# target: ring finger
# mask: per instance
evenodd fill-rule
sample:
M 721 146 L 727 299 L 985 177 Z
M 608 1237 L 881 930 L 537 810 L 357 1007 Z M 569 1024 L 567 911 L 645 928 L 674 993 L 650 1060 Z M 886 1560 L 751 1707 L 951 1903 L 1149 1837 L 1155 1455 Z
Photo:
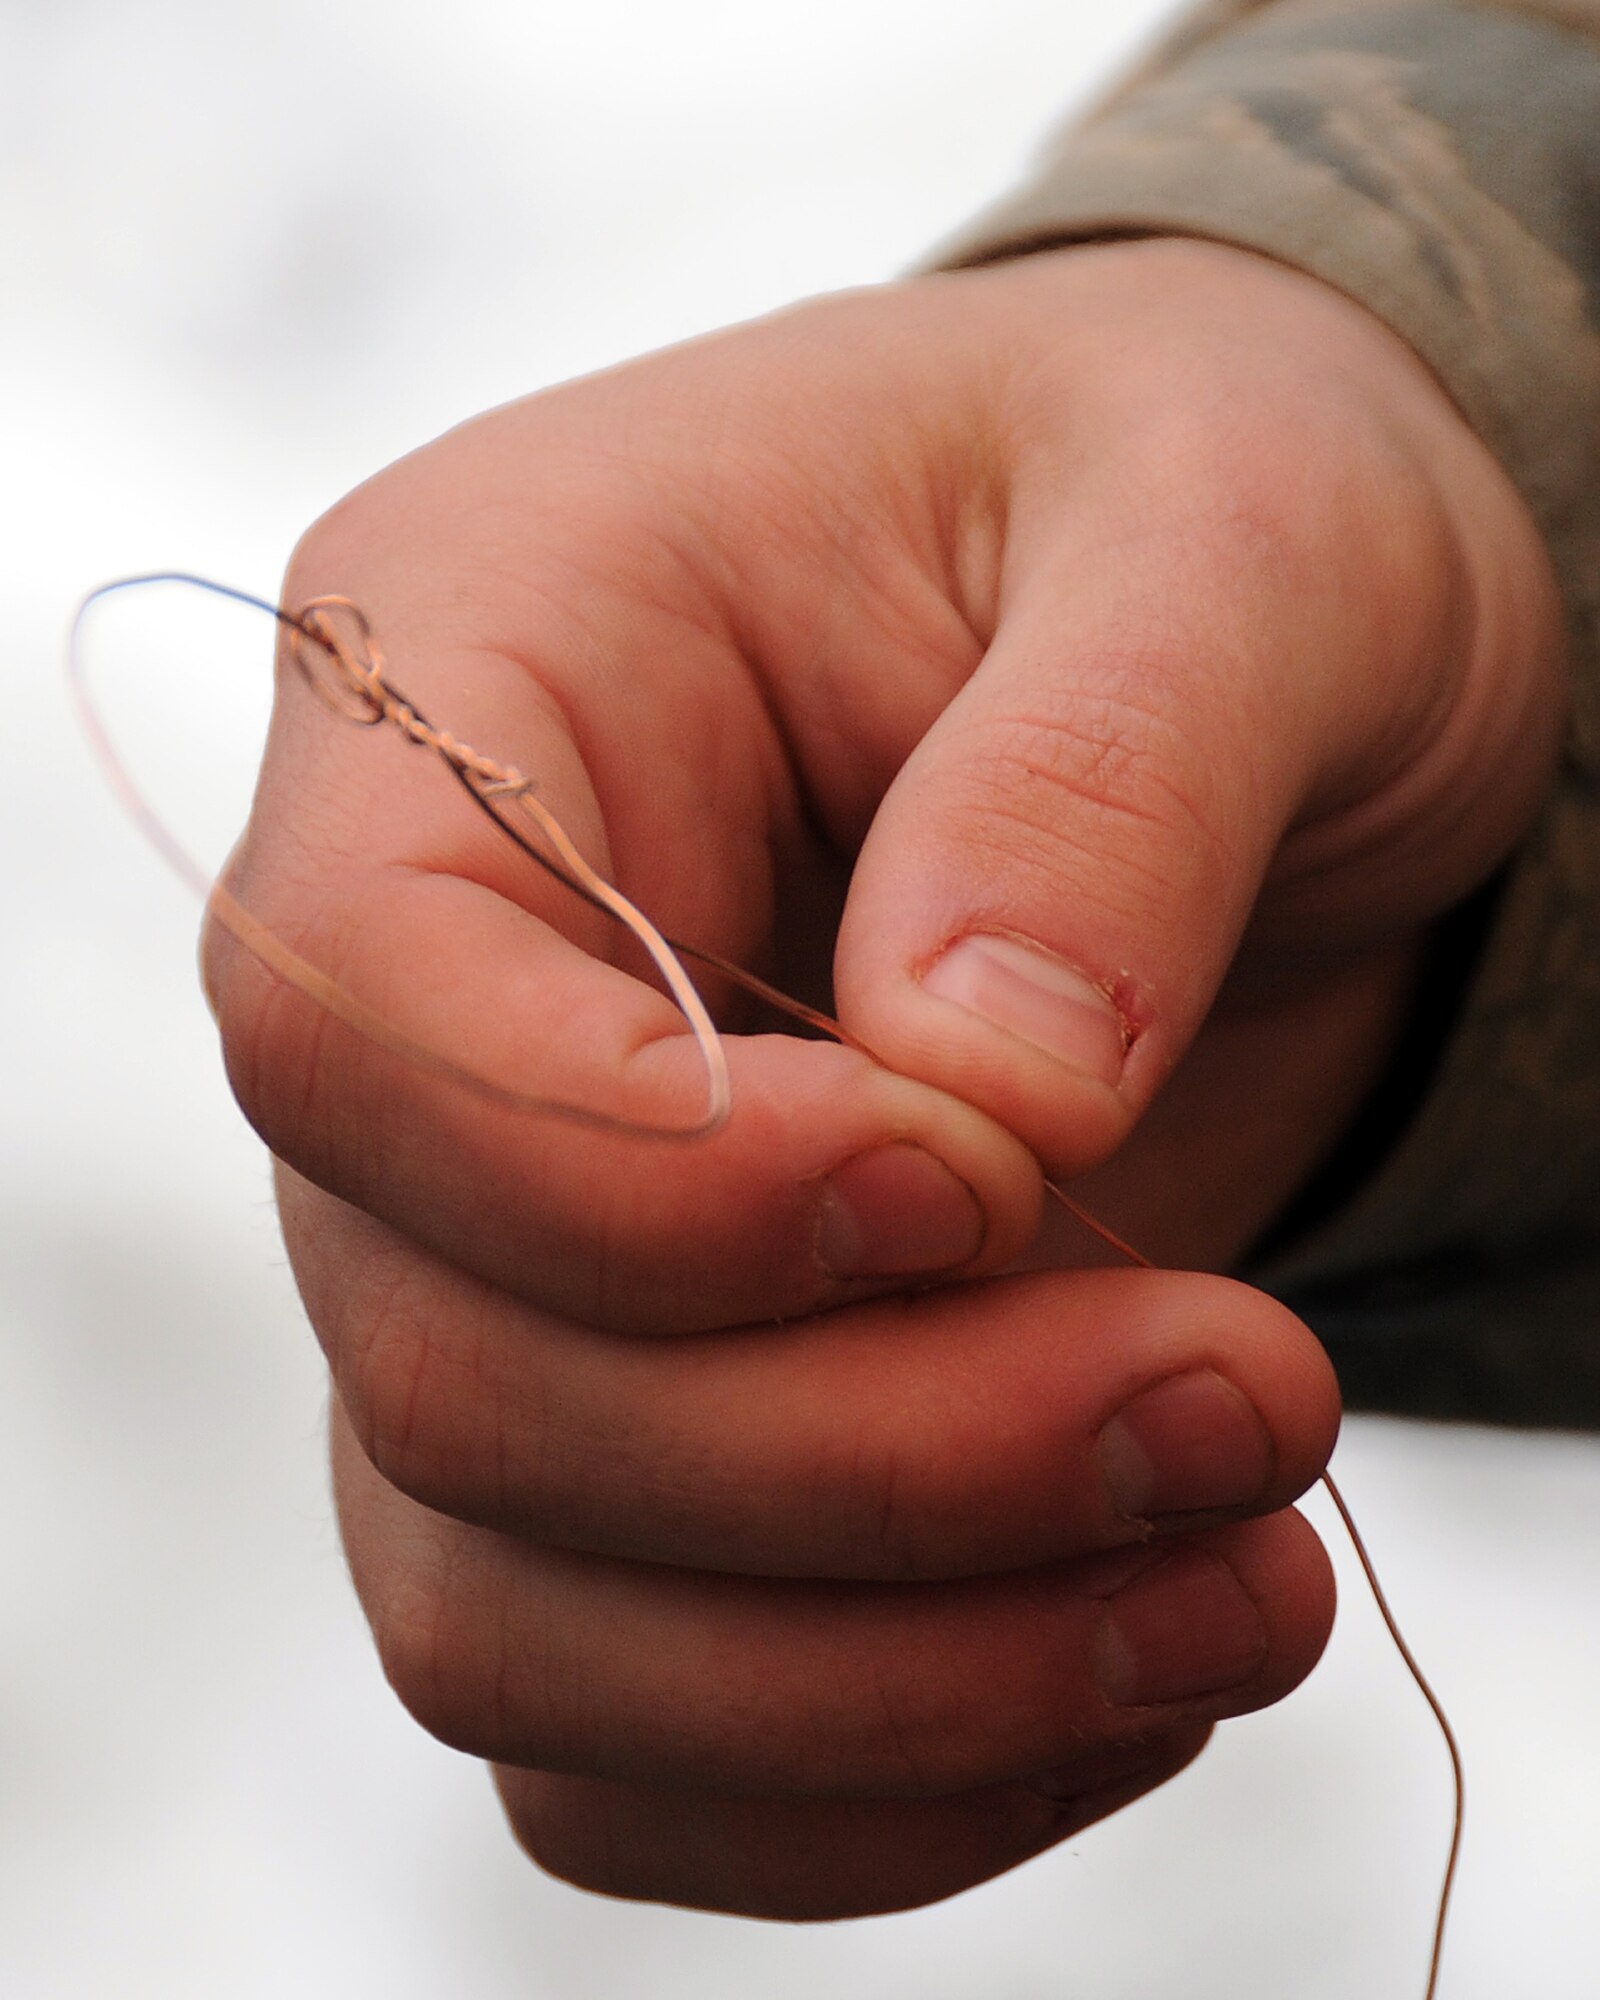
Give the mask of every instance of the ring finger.
M 1332 1578 L 1318 1540 L 1293 1512 L 1061 1564 L 924 1585 L 751 1578 L 539 1548 L 429 1512 L 378 1477 L 335 1412 L 335 1472 L 351 1567 L 392 1684 L 419 1722 L 452 1746 L 498 1762 L 658 1786 L 687 1785 L 726 1793 L 807 1797 L 920 1799 L 1020 1780 L 1102 1746 L 1264 1706 L 1285 1694 L 1315 1664 L 1332 1621 Z

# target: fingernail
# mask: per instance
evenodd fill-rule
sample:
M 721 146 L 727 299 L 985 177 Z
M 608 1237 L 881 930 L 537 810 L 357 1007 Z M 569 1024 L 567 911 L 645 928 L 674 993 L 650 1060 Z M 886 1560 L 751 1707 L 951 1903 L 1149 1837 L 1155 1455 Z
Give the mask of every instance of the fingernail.
M 986 1231 L 986 1217 L 972 1190 L 935 1157 L 911 1143 L 896 1143 L 854 1156 L 837 1168 L 824 1185 L 818 1223 L 817 1252 L 829 1273 L 840 1278 L 925 1275 L 958 1268 L 978 1256 Z
M 1258 1675 L 1268 1653 L 1267 1637 L 1256 1606 L 1224 1563 L 1208 1552 L 1188 1548 L 1138 1575 L 1107 1601 L 1095 1646 L 1097 1675 L 1107 1699 L 1119 1706 L 1147 1706 L 1188 1700 L 1238 1687 Z
M 950 945 L 921 978 L 923 990 L 963 1008 L 1027 1042 L 1076 1071 L 1114 1085 L 1120 1080 L 1127 1046 L 1123 1020 L 1105 991 L 1058 957 L 1020 939 L 988 934 L 965 937 Z
M 1265 1491 L 1273 1470 L 1274 1455 L 1270 1436 L 1253 1406 L 1233 1384 L 1213 1369 L 1199 1368 L 1161 1381 L 1132 1398 L 1099 1433 L 1099 1458 L 1115 1509 L 1126 1519 L 1143 1522 L 1166 1514 L 1247 1506 Z

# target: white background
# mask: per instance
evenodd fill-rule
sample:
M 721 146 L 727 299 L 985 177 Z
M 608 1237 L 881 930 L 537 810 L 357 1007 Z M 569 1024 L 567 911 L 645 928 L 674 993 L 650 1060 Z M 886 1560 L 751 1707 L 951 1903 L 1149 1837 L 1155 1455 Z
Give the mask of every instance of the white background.
M 1195 1772 L 1135 1812 L 998 1884 L 916 1916 L 804 1932 L 600 1902 L 545 1881 L 513 1851 L 480 1772 L 421 1736 L 386 1693 L 340 1567 L 322 1463 L 323 1384 L 276 1243 L 264 1159 L 229 1104 L 190 970 L 195 912 L 111 806 L 66 713 L 59 653 L 73 599 L 108 574 L 177 563 L 270 593 L 298 530 L 377 465 L 481 406 L 803 293 L 888 275 L 1003 186 L 1051 118 L 1129 47 L 1156 11 L 1061 0 L 612 0 L 182 4 L 182 0 L 0 0 L 0 727 L 4 978 L 0 978 L 0 1992 L 14 2000 L 296 1995 L 298 2000 L 733 2000 L 733 1996 L 898 2000 L 1411 1998 L 1418 1995 L 1447 1811 L 1442 1751 L 1353 1584 L 1326 1665 L 1280 1712 L 1231 1726 Z M 1337 1462 L 1395 1600 L 1461 1726 L 1474 1782 L 1472 1834 L 1445 1992 L 1449 2000 L 1590 1995 L 1600 1954 L 1600 1727 L 1592 1700 L 1600 1645 L 1600 1455 L 1592 1443 L 1352 1423 Z

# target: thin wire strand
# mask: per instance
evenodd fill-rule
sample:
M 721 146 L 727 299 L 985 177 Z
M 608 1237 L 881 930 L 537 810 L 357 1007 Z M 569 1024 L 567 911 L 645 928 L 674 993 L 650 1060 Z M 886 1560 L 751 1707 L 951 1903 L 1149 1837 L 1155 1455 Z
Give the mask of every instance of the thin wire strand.
M 1465 1773 L 1458 1740 L 1440 1700 L 1403 1635 L 1342 1492 L 1329 1473 L 1323 1473 L 1321 1482 L 1342 1522 L 1388 1634 L 1433 1715 L 1444 1740 L 1450 1760 L 1454 1791 L 1454 1812 L 1447 1861 L 1439 1896 L 1424 2000 L 1434 2000 L 1440 1976 L 1447 1923 L 1462 1848 L 1465 1818 Z
M 1449 1756 L 1453 1785 L 1453 1818 L 1447 1860 L 1437 1906 L 1424 2000 L 1435 2000 L 1441 1968 L 1445 1933 L 1463 1841 L 1465 1813 L 1465 1773 L 1458 1740 L 1441 1702 L 1402 1633 L 1350 1509 L 1332 1475 L 1325 1471 L 1319 1479 L 1340 1519 L 1387 1633 L 1437 1723 Z M 1065 1210 L 1130 1263 L 1147 1270 L 1156 1268 L 1150 1260 L 1108 1228 L 1055 1183 L 1047 1180 L 1046 1189 Z
M 371 641 L 370 627 L 360 609 L 343 598 L 319 598 L 296 613 L 239 589 L 184 571 L 167 571 L 118 578 L 94 590 L 79 606 L 68 637 L 68 681 L 80 721 L 124 806 L 174 871 L 201 897 L 212 917 L 264 966 L 373 1043 L 433 1076 L 460 1084 L 494 1106 L 556 1118 L 622 1136 L 696 1142 L 718 1132 L 730 1116 L 732 1093 L 725 1048 L 696 989 L 669 942 L 631 901 L 589 867 L 554 815 L 533 797 L 530 781 L 434 726 L 385 676 L 375 646 L 364 661 L 334 631 L 329 612 L 349 612 L 364 643 Z M 657 967 L 697 1046 L 706 1074 L 706 1109 L 690 1124 L 664 1125 L 626 1118 L 565 1100 L 540 1097 L 496 1082 L 418 1042 L 285 944 L 190 855 L 141 793 L 101 717 L 89 684 L 82 633 L 91 608 L 117 593 L 162 584 L 186 586 L 264 612 L 290 634 L 290 657 L 309 686 L 342 718 L 357 723 L 391 722 L 411 743 L 434 751 L 507 832 L 505 817 L 488 806 L 484 790 L 512 798 L 560 858 L 553 863 L 524 838 L 517 843 L 542 861 L 553 875 L 632 933 Z M 307 645 L 342 678 L 331 683 L 307 661 Z
M 877 1061 L 871 1050 L 836 1021 L 716 954 L 667 938 L 619 891 L 591 868 L 554 815 L 536 798 L 533 781 L 434 726 L 386 677 L 366 615 L 345 597 L 319 597 L 296 614 L 254 595 L 188 572 L 170 571 L 120 578 L 99 587 L 81 603 L 70 630 L 69 679 L 81 721 L 124 804 L 169 863 L 206 898 L 207 910 L 260 962 L 379 1046 L 499 1104 L 637 1136 L 692 1140 L 715 1133 L 731 1113 L 731 1083 L 722 1039 L 681 961 L 693 958 L 772 1007 Z M 653 961 L 698 1045 L 708 1076 L 708 1111 L 693 1127 L 663 1127 L 630 1121 L 557 1100 L 538 1099 L 499 1085 L 415 1042 L 276 938 L 220 883 L 211 883 L 144 800 L 120 759 L 90 695 L 82 660 L 81 631 L 90 607 L 120 590 L 165 583 L 189 586 L 261 610 L 290 632 L 290 655 L 306 681 L 336 713 L 357 724 L 391 723 L 413 744 L 436 753 L 473 801 L 522 852 L 573 893 L 629 930 Z M 1435 2000 L 1464 1829 L 1466 1780 L 1459 1745 L 1446 1712 L 1401 1631 L 1351 1511 L 1330 1474 L 1320 1478 L 1346 1532 L 1388 1636 L 1437 1723 L 1449 1755 L 1454 1791 L 1452 1834 L 1437 1910 L 1424 2000 Z M 1047 1178 L 1043 1186 L 1062 1208 L 1129 1264 L 1151 1270 L 1155 1264 Z M 368 657 L 359 658 L 332 627 L 333 612 L 350 616 Z M 344 678 L 330 684 L 302 652 L 307 643 Z M 537 831 L 535 840 L 509 818 L 501 803 L 518 807 Z

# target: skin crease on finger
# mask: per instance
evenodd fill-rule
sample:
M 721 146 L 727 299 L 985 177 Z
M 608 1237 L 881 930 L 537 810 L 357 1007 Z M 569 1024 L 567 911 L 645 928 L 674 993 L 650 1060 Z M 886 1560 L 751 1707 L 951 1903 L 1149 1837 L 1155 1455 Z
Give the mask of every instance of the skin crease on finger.
M 839 1005 L 846 1019 L 917 1081 L 845 1078 L 787 1124 L 762 1090 L 793 1083 L 751 1057 L 744 1115 L 720 1156 L 716 1141 L 693 1170 L 439 1111 L 410 1080 L 375 1065 L 342 1134 L 306 1094 L 289 1008 L 252 1027 L 248 969 L 228 968 L 221 1004 L 252 1110 L 285 1156 L 401 1233 L 388 1298 L 346 1335 L 326 1277 L 369 1225 L 326 1197 L 285 1207 L 312 1312 L 355 1432 L 339 1430 L 341 1508 L 351 1559 L 395 1684 L 426 1725 L 481 1755 L 564 1774 L 506 1780 L 518 1832 L 554 1868 L 619 1892 L 815 1915 L 850 1899 L 819 1862 L 783 1873 L 774 1857 L 796 1795 L 808 1840 L 859 1854 L 848 1827 L 943 1828 L 964 1858 L 961 1882 L 926 1858 L 860 1896 L 898 1906 L 980 1879 L 1084 1821 L 1044 1822 L 1022 1782 L 1130 1738 L 1159 1746 L 1146 1783 L 1181 1763 L 1212 1716 L 1274 1698 L 1310 1666 L 1332 1615 L 1315 1544 L 1278 1513 L 1204 1532 L 1198 1545 L 1252 1570 L 1257 1611 L 1272 1629 L 1247 1694 L 1114 1715 L 1091 1692 L 1092 1626 L 1059 1518 L 1029 1506 L 1052 1442 L 1015 1454 L 1030 1408 L 1051 1413 L 1049 1371 L 1011 1375 L 1010 1430 L 979 1469 L 1009 1534 L 950 1550 L 960 1511 L 926 1463 L 919 1475 L 953 1581 L 865 1582 L 836 1551 L 802 1564 L 820 1499 L 849 1483 L 796 1481 L 812 1512 L 761 1499 L 762 1350 L 840 1365 L 838 1412 L 900 1416 L 915 1376 L 882 1334 L 920 1310 L 796 1291 L 775 1254 L 794 1209 L 748 1241 L 735 1220 L 841 1156 L 836 1136 L 873 1090 L 894 1112 L 873 1136 L 961 1146 L 974 1184 L 1007 1230 L 970 1270 L 1014 1262 L 1035 1167 L 1103 1165 L 1112 1220 L 1162 1258 L 1228 1262 L 1282 1203 L 1349 1117 L 1393 1041 L 1426 918 L 1471 885 L 1515 838 L 1542 777 L 1560 707 L 1547 568 L 1505 485 L 1418 364 L 1374 322 L 1290 274 L 1199 245 L 1127 250 L 936 282 L 809 309 L 485 421 L 395 470 L 307 542 L 290 593 L 341 588 L 398 636 L 406 678 L 433 653 L 492 662 L 448 694 L 451 723 L 493 744 L 549 743 L 551 779 L 597 856 L 669 927 L 744 959 L 767 955 L 819 867 L 836 883 L 860 850 L 838 943 Z M 1190 634 L 1141 620 L 1127 595 L 1183 586 L 1233 678 L 1219 701 L 1215 674 L 1188 675 L 1195 714 L 1220 718 L 1217 754 L 1248 772 L 1239 797 L 1141 789 L 1160 754 L 1128 760 L 1124 825 L 1172 834 L 1171 871 L 1152 870 L 1133 918 L 1150 928 L 1157 883 L 1173 876 L 1169 973 L 1122 979 L 1107 869 L 1028 840 L 1036 864 L 973 904 L 976 792 L 905 833 L 918 800 L 946 785 L 952 733 L 990 686 L 1086 630 L 1121 665 L 1116 713 L 1151 719 L 1153 745 L 1194 737 L 1185 705 L 1127 681 L 1189 659 Z M 1053 935 L 1130 1013 L 1123 1077 L 1105 1088 L 1066 1077 L 1049 1056 L 985 1042 L 958 1010 L 912 1012 L 924 967 L 964 926 L 1039 934 L 1068 912 L 1081 934 Z M 341 793 L 345 806 L 298 846 L 303 873 L 337 868 L 350 823 L 364 831 L 350 909 L 390 909 L 380 859 L 393 849 L 411 865 L 460 865 L 421 784 L 366 797 L 328 769 L 306 771 L 312 800 Z M 505 968 L 443 951 L 426 1034 L 470 1038 L 499 997 Z M 643 1394 L 649 1301 L 669 1296 L 685 1403 Z M 1026 796 L 1078 797 L 1098 749 L 1061 729 Z M 1203 411 L 1252 384 L 1267 421 L 1153 429 L 1149 411 Z M 727 1285 L 700 1325 L 726 1323 L 730 1367 L 744 1348 L 748 1381 L 715 1396 L 718 1378 L 694 1318 L 693 1297 Z M 815 932 L 792 954 L 825 995 L 837 894 L 810 902 Z M 304 805 L 281 765 L 264 792 L 263 849 Z M 980 479 L 969 510 L 950 506 L 973 464 L 1008 436 L 1010 479 Z M 1303 405 L 1292 493 L 1263 482 L 1287 458 L 1270 424 Z M 499 895 L 543 908 L 501 856 L 474 864 Z M 661 1477 L 627 1484 L 629 1444 L 667 1444 Z M 936 1434 L 985 1355 L 930 1392 Z M 558 1444 L 519 1467 L 505 1411 Z M 937 1532 L 898 1537 L 922 1578 L 940 1575 Z M 1093 1368 L 1118 1351 L 1119 1314 L 1082 1335 Z M 1168 335 L 1116 377 L 1155 301 Z M 842 470 L 806 454 L 817 439 L 858 440 Z M 1315 1460 L 1309 1372 L 1289 1394 Z M 409 972 L 418 955 L 403 925 L 378 946 Z M 1289 689 L 1265 669 L 1302 639 Z M 1251 753 L 1275 731 L 1286 740 L 1282 769 Z M 1433 697 L 1402 667 L 1443 663 Z M 1223 374 L 1197 377 L 1207 325 Z M 960 1304 L 926 1307 L 928 1325 L 959 1326 Z M 672 675 L 627 674 L 623 664 L 671 659 Z M 526 695 L 518 662 L 537 659 L 544 684 Z

